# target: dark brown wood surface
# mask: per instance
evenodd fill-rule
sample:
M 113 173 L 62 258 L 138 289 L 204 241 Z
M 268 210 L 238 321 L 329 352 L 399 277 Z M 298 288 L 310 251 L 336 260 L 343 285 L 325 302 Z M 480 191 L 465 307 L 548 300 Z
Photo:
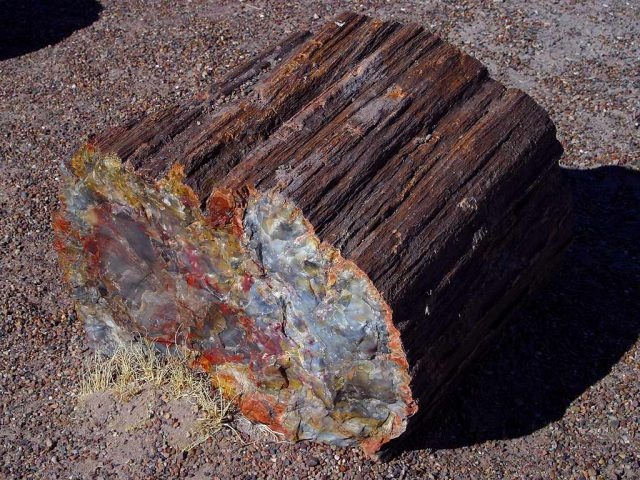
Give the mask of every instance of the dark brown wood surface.
M 215 187 L 237 188 L 249 183 L 260 189 L 277 188 L 300 206 L 322 239 L 335 245 L 366 272 L 391 305 L 411 366 L 414 396 L 419 400 L 420 418 L 428 418 L 460 373 L 489 345 L 494 334 L 558 258 L 571 237 L 570 198 L 557 162 L 563 150 L 555 135 L 555 127 L 544 110 L 522 91 L 506 88 L 489 77 L 483 65 L 422 28 L 345 13 L 312 36 L 306 32 L 295 35 L 227 75 L 199 98 L 171 107 L 96 136 L 93 141 L 102 151 L 113 151 L 152 179 L 164 175 L 175 161 L 184 164 L 188 182 L 203 202 Z

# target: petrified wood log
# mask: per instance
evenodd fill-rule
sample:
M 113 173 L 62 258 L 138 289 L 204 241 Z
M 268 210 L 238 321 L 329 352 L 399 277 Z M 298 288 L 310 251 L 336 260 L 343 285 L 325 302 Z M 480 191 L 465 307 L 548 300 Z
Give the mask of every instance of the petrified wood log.
M 314 35 L 299 33 L 232 72 L 199 98 L 173 106 L 91 138 L 71 162 L 56 227 L 58 252 L 75 292 L 77 307 L 93 342 L 107 344 L 128 339 L 134 330 L 161 343 L 182 345 L 201 352 L 200 363 L 230 395 L 238 395 L 242 412 L 295 440 L 308 438 L 347 445 L 358 442 L 370 453 L 402 433 L 418 401 L 421 419 L 428 418 L 462 370 L 484 350 L 498 329 L 560 255 L 570 238 L 570 200 L 557 162 L 562 152 L 549 117 L 529 96 L 493 81 L 480 63 L 420 27 L 344 14 Z

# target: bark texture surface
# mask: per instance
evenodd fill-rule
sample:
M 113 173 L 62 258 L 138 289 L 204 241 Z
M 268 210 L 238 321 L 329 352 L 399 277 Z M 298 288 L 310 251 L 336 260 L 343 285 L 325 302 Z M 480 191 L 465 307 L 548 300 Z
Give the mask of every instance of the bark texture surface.
M 556 138 L 554 125 L 542 108 L 520 90 L 508 89 L 491 79 L 481 64 L 421 27 L 377 20 L 347 12 L 313 35 L 299 33 L 229 74 L 198 99 L 180 104 L 95 136 L 90 142 L 102 152 L 114 152 L 135 170 L 152 179 L 162 179 L 177 162 L 183 166 L 186 181 L 204 207 L 214 190 L 234 191 L 250 184 L 260 191 L 274 191 L 300 208 L 321 240 L 331 244 L 366 273 L 390 307 L 408 357 L 414 398 L 418 399 L 421 418 L 428 418 L 462 371 L 485 349 L 498 329 L 555 262 L 571 237 L 570 199 L 557 162 L 563 150 Z

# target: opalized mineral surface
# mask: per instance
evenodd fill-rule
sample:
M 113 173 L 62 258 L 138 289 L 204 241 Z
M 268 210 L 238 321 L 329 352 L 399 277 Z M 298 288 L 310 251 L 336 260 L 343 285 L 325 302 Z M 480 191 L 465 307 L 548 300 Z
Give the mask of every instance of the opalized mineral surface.
M 369 454 L 405 430 L 407 418 L 417 409 L 411 397 L 407 362 L 389 308 L 365 274 L 331 246 L 321 243 L 301 211 L 275 191 L 260 192 L 247 188 L 240 192 L 214 191 L 203 211 L 195 194 L 183 182 L 182 170 L 177 166 L 163 179 L 154 183 L 129 170 L 117 157 L 98 153 L 88 144 L 65 167 L 65 183 L 61 192 L 61 208 L 54 220 L 57 252 L 76 301 L 76 310 L 94 347 L 108 351 L 116 345 L 143 336 L 161 345 L 178 346 L 197 352 L 197 366 L 209 372 L 213 384 L 237 402 L 242 413 L 252 421 L 262 423 L 292 441 L 307 439 L 342 445 L 360 444 Z

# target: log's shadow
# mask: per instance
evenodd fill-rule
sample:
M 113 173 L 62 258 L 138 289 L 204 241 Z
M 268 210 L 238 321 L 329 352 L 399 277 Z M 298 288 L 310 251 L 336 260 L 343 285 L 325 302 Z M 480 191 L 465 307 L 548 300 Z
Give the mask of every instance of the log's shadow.
M 517 313 L 487 356 L 465 376 L 434 418 L 408 438 L 402 449 L 455 448 L 490 440 L 515 438 L 531 433 L 561 418 L 572 401 L 607 374 L 636 341 L 640 333 L 640 172 L 620 167 L 603 167 L 591 170 L 565 170 L 573 191 L 576 219 L 575 236 L 559 268 L 536 295 Z
M 0 61 L 19 56 L 59 42 L 77 30 L 88 26 L 99 18 L 102 7 L 96 0 L 0 0 Z

